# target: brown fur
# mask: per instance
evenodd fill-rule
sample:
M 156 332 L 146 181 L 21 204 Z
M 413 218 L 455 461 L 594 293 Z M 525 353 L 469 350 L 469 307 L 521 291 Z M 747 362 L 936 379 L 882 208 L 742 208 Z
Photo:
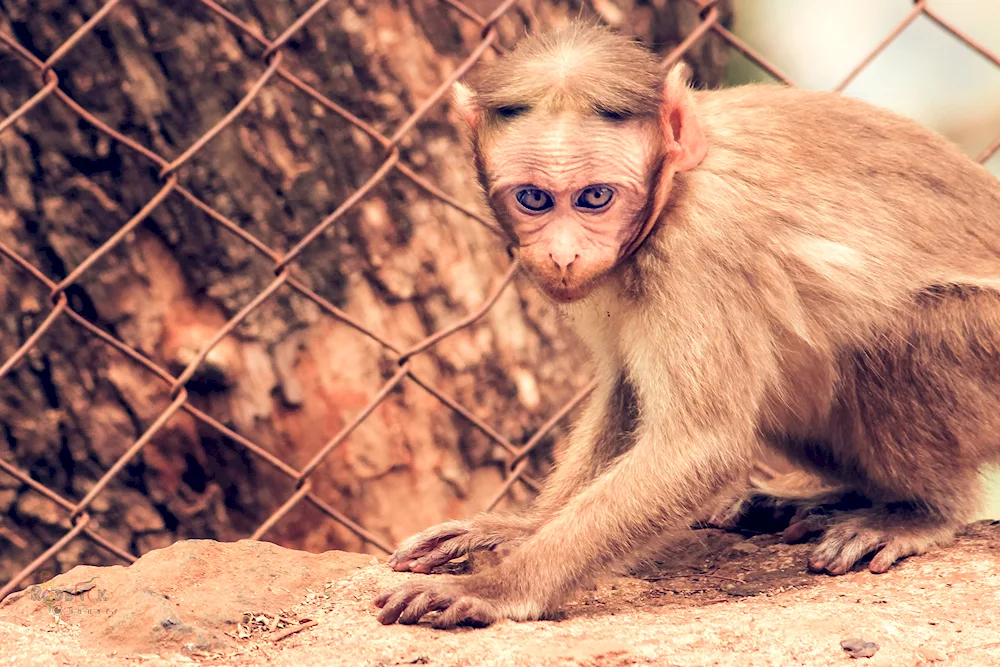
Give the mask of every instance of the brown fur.
M 758 490 L 803 502 L 785 538 L 824 532 L 809 562 L 812 569 L 839 575 L 873 552 L 870 570 L 881 573 L 899 559 L 947 542 L 976 506 L 978 466 L 1000 458 L 1000 183 L 935 134 L 900 116 L 833 94 L 755 85 L 664 100 L 699 121 L 709 151 L 695 169 L 674 174 L 670 196 L 640 248 L 586 283 L 586 293 L 561 307 L 593 354 L 601 384 L 536 506 L 522 517 L 482 516 L 443 533 L 436 528 L 408 540 L 391 559 L 396 569 L 428 572 L 456 555 L 509 543 L 509 555 L 494 568 L 463 578 L 427 578 L 379 596 L 382 622 L 413 622 L 439 609 L 438 627 L 542 617 L 596 574 L 647 549 L 659 536 L 682 528 L 718 494 L 740 480 L 760 451 L 776 450 L 812 472 L 758 482 Z M 584 114 L 632 101 L 623 85 L 633 74 L 634 45 L 594 28 L 574 27 L 567 35 L 533 39 L 486 74 L 487 92 L 468 97 L 488 116 L 492 105 L 566 104 Z M 563 52 L 573 52 L 586 67 L 546 75 Z M 860 502 L 831 511 L 815 511 L 818 504 L 847 491 Z M 634 99 L 649 98 L 646 70 L 638 68 Z M 493 176 L 481 142 L 480 171 L 485 188 Z M 574 83 L 575 96 L 552 96 L 566 80 Z M 498 124 L 489 142 L 502 143 L 509 134 Z M 548 280 L 539 254 L 537 280 Z
M 548 106 L 558 109 L 626 116 L 655 117 L 659 112 L 663 80 L 657 59 L 637 42 L 626 41 L 610 32 L 593 25 L 581 23 L 571 25 L 562 31 L 541 35 L 524 41 L 509 55 L 481 73 L 475 85 L 477 99 L 484 109 L 491 110 Z

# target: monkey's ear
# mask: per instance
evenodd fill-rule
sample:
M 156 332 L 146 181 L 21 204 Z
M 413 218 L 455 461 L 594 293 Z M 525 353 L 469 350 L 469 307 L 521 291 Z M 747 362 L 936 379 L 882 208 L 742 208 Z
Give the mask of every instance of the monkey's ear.
M 471 128 L 475 129 L 479 119 L 479 108 L 476 99 L 475 93 L 467 86 L 460 82 L 456 82 L 453 87 L 453 100 L 455 105 L 469 124 Z
M 681 61 L 671 69 L 666 78 L 660 115 L 661 128 L 668 143 L 669 159 L 672 167 L 679 171 L 689 170 L 697 166 L 702 160 L 707 152 L 708 146 L 699 120 L 696 116 L 691 91 L 688 86 L 689 67 Z

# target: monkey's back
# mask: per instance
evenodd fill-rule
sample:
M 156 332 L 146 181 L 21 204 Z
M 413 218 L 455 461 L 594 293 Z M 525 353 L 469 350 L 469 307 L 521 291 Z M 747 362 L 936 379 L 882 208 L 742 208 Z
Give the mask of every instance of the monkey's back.
M 708 155 L 696 171 L 679 175 L 683 192 L 700 192 L 677 203 L 677 215 L 692 220 L 711 220 L 709 233 L 747 244 L 778 258 L 798 282 L 799 291 L 813 291 L 833 304 L 845 298 L 862 308 L 885 309 L 929 285 L 969 282 L 1000 289 L 1000 180 L 961 153 L 953 144 L 911 120 L 861 101 L 836 94 L 764 85 L 698 92 L 696 100 L 709 142 Z
M 850 215 L 861 205 L 873 206 L 873 214 L 866 219 L 883 233 L 905 230 L 907 235 L 925 231 L 939 238 L 949 233 L 942 226 L 946 220 L 985 229 L 1000 236 L 1000 180 L 961 153 L 953 144 L 915 121 L 885 109 L 840 94 L 767 85 L 750 85 L 722 90 L 697 93 L 698 110 L 706 126 L 710 151 L 700 169 L 736 177 L 762 194 L 807 208 L 815 208 L 815 214 Z M 982 213 L 993 213 L 985 219 L 972 221 Z M 937 207 L 923 207 L 928 202 L 939 202 Z M 790 173 L 796 176 L 794 184 L 787 181 Z

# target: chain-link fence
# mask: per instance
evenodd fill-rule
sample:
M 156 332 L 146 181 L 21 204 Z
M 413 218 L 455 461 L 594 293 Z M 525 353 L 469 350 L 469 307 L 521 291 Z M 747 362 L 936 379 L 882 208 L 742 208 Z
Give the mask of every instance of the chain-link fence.
M 172 160 L 123 134 L 77 103 L 61 86 L 54 68 L 83 38 L 99 29 L 106 16 L 124 0 L 109 0 L 43 61 L 11 34 L 0 31 L 0 50 L 37 74 L 38 91 L 0 122 L 0 134 L 7 130 L 45 99 L 55 98 L 93 128 L 156 165 L 162 187 L 130 220 L 60 280 L 55 280 L 16 252 L 13 244 L 0 237 L 0 259 L 7 258 L 51 294 L 51 311 L 0 368 L 1 382 L 50 331 L 56 321 L 67 320 L 158 377 L 169 393 L 170 404 L 81 498 L 69 498 L 46 486 L 10 461 L 0 459 L 0 469 L 51 502 L 69 520 L 71 528 L 0 588 L 0 599 L 16 588 L 75 539 L 88 539 L 128 564 L 136 557 L 101 534 L 90 513 L 94 502 L 165 426 L 181 410 L 293 480 L 296 490 L 250 536 L 257 540 L 301 502 L 307 502 L 367 542 L 389 553 L 391 546 L 314 493 L 311 479 L 317 468 L 404 382 L 413 382 L 470 423 L 505 451 L 510 471 L 486 509 L 492 509 L 517 483 L 537 491 L 537 482 L 526 474 L 527 457 L 554 427 L 584 399 L 593 387 L 587 386 L 551 416 L 524 444 L 518 446 L 416 372 L 411 361 L 443 340 L 483 318 L 510 286 L 519 268 L 515 258 L 494 291 L 476 311 L 410 347 L 399 346 L 344 312 L 296 277 L 298 256 L 394 171 L 425 192 L 491 229 L 492 223 L 421 176 L 401 159 L 399 144 L 418 122 L 448 95 L 452 84 L 471 70 L 488 50 L 503 53 L 496 25 L 518 2 L 505 0 L 488 16 L 482 16 L 458 0 L 443 0 L 442 10 L 456 11 L 481 28 L 481 41 L 428 98 L 387 137 L 283 66 L 283 50 L 299 31 L 322 11 L 330 0 L 318 0 L 274 39 L 269 38 L 213 0 L 197 1 L 259 46 L 259 58 L 267 68 L 230 112 Z M 397 363 L 393 374 L 366 406 L 300 468 L 293 467 L 245 435 L 238 433 L 190 402 L 187 386 L 213 349 L 254 311 L 281 289 L 290 289 L 316 304 L 323 312 L 377 342 Z M 269 284 L 220 328 L 179 374 L 174 374 L 101 328 L 72 307 L 66 292 L 130 234 L 167 198 L 181 197 L 273 264 L 274 277 Z M 177 175 L 192 158 L 241 115 L 265 86 L 278 78 L 368 136 L 385 155 L 379 168 L 332 213 L 320 221 L 286 252 L 278 252 L 182 185 Z M 668 64 L 676 61 L 712 32 L 777 80 L 790 85 L 794 82 L 722 25 L 716 1 L 676 0 L 694 3 L 700 12 L 700 24 L 665 58 Z M 961 32 L 921 0 L 914 3 L 907 16 L 835 88 L 842 90 L 921 15 L 1000 68 L 1000 59 Z M 977 156 L 982 163 L 1000 150 L 999 136 Z

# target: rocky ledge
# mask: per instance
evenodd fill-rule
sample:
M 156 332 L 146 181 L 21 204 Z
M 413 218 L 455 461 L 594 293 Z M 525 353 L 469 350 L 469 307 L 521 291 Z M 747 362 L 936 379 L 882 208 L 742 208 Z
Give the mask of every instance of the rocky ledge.
M 743 536 L 712 530 L 693 531 L 673 557 L 635 577 L 608 578 L 582 594 L 555 620 L 526 623 L 503 622 L 486 629 L 439 632 L 425 626 L 380 626 L 371 603 L 377 592 L 415 575 L 395 573 L 373 556 L 338 552 L 311 555 L 263 542 L 184 541 L 147 554 L 130 567 L 81 567 L 7 597 L 0 605 L 0 656 L 4 664 L 130 665 L 187 664 L 228 665 L 597 665 L 828 665 L 860 662 L 872 665 L 1000 665 L 1000 522 L 982 522 L 969 527 L 953 547 L 907 560 L 878 577 L 861 569 L 841 577 L 807 574 L 803 568 L 809 545 L 781 545 L 774 535 Z

